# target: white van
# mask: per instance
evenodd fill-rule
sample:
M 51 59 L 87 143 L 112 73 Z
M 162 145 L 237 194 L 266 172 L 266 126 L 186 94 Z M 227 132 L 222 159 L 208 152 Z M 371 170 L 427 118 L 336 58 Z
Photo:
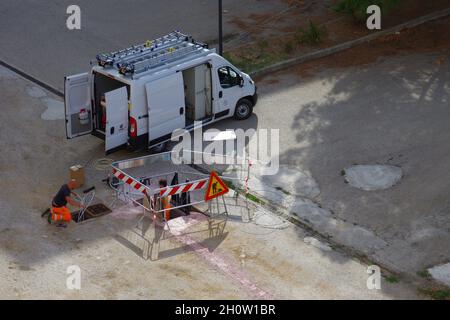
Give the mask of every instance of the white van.
M 191 37 L 176 31 L 163 37 L 116 52 L 97 55 L 97 64 L 87 73 L 65 77 L 65 105 L 67 138 L 73 138 L 90 133 L 105 140 L 105 151 L 109 153 L 125 145 L 135 149 L 160 145 L 169 140 L 173 131 L 179 129 L 193 130 L 194 121 L 202 121 L 203 125 L 233 116 L 239 120 L 247 119 L 252 113 L 257 100 L 256 86 L 250 76 L 240 71 L 228 61 Z

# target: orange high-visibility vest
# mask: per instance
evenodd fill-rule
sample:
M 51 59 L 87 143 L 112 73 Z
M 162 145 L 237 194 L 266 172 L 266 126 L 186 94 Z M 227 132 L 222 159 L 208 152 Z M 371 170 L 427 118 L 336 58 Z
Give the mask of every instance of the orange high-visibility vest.
M 164 209 L 164 216 L 166 221 L 170 220 L 170 207 L 171 209 L 170 201 L 169 197 L 162 197 L 161 200 L 161 209 Z

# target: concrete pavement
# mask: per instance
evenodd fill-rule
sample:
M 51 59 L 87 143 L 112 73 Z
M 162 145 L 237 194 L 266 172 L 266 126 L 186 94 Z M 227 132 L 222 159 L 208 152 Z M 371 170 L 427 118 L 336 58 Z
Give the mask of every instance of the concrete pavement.
M 2 112 L 0 131 L 0 179 L 2 186 L 0 197 L 0 269 L 4 271 L 0 281 L 0 297 L 7 299 L 134 299 L 219 299 L 254 298 L 254 286 L 277 299 L 324 299 L 375 299 L 418 298 L 415 288 L 406 283 L 390 283 L 383 278 L 381 290 L 368 290 L 367 285 L 367 266 L 329 247 L 303 230 L 258 207 L 252 206 L 253 223 L 243 223 L 238 216 L 243 204 L 229 199 L 231 215 L 222 232 L 215 237 L 208 237 L 208 229 L 188 236 L 192 238 L 186 243 L 179 239 L 163 243 L 159 261 L 143 260 L 135 241 L 133 246 L 123 240 L 126 234 L 133 233 L 138 216 L 117 212 L 80 225 L 71 224 L 66 230 L 50 226 L 40 216 L 58 186 L 67 180 L 69 166 L 78 163 L 89 163 L 103 156 L 103 142 L 89 135 L 71 141 L 65 140 L 64 123 L 58 116 L 62 107 L 61 99 L 0 67 L 1 108 Z M 115 195 L 100 182 L 105 173 L 88 164 L 86 186 L 96 185 L 98 197 L 109 205 Z M 81 291 L 66 289 L 67 266 L 78 265 L 81 269 Z M 112 155 L 115 159 L 134 156 L 123 152 Z
M 450 72 L 448 52 L 413 54 L 381 58 L 377 63 L 343 69 L 330 69 L 306 78 L 289 71 L 265 79 L 260 83 L 261 97 L 255 110 L 259 128 L 280 128 L 280 163 L 300 171 L 287 182 L 302 187 L 305 173 L 317 182 L 320 192 L 317 196 L 288 201 L 286 208 L 294 213 L 293 207 L 310 200 L 322 209 L 315 226 L 318 231 L 333 237 L 339 242 L 363 252 L 392 269 L 414 275 L 427 268 L 447 262 L 450 258 L 448 244 L 450 240 L 450 219 L 448 213 L 449 165 L 450 155 L 447 148 L 450 92 Z M 342 170 L 356 164 L 371 165 L 380 164 L 401 167 L 403 175 L 400 181 L 394 186 L 385 190 L 363 191 L 346 184 Z M 345 229 L 345 237 L 339 236 L 339 224 Z M 308 212 L 295 212 L 308 221 Z M 284 112 L 273 112 L 274 108 L 282 108 Z M 286 197 L 279 191 L 275 198 Z

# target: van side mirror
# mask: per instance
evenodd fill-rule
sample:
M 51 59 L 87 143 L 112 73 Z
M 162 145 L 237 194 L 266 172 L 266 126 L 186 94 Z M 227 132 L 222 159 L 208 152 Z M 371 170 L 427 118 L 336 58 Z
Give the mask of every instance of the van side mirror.
M 239 79 L 239 86 L 242 87 L 244 86 L 244 80 L 242 76 L 240 76 Z

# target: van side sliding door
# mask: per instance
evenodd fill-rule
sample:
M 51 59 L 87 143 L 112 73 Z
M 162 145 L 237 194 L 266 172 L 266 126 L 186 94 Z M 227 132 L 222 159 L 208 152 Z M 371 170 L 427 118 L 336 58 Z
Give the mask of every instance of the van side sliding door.
M 175 73 L 160 79 L 145 84 L 148 104 L 149 134 L 149 142 L 154 141 L 159 138 L 166 136 L 170 137 L 171 133 L 177 129 L 181 129 L 185 127 L 185 109 L 184 86 L 182 72 L 177 72 Z

